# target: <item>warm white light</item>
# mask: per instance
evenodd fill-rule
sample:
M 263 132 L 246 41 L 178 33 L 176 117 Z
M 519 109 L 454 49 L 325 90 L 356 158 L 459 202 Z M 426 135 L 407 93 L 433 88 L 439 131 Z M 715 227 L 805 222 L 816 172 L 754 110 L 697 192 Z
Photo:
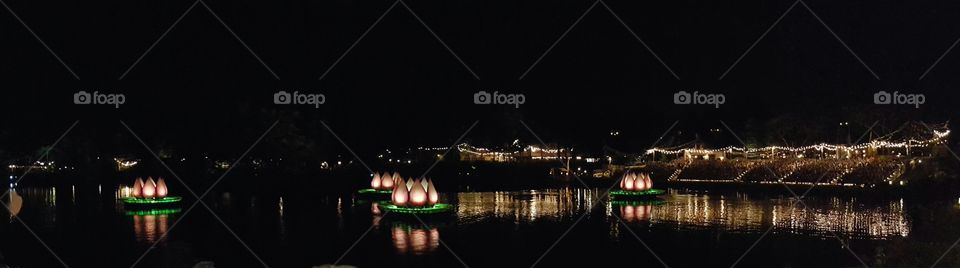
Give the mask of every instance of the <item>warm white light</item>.
M 370 183 L 371 188 L 374 189 L 380 189 L 381 187 L 381 179 L 379 174 L 375 173 Z
M 641 173 L 638 177 L 634 182 L 635 183 L 634 190 L 639 191 L 646 190 L 647 188 L 646 181 L 644 177 L 644 174 Z
M 394 185 L 394 180 L 389 176 L 385 174 L 385 175 L 379 178 L 381 182 L 380 183 L 381 189 L 385 190 L 390 189 L 392 189 Z
M 132 191 L 132 196 L 136 198 L 143 198 L 143 189 L 142 191 L 144 184 L 143 179 L 138 177 L 134 183 L 134 185 Z
M 156 187 L 156 197 L 159 198 L 163 198 L 167 196 L 168 194 L 168 189 L 166 184 L 163 178 L 162 177 L 158 179 Z
M 414 181 L 410 192 L 409 197 L 410 205 L 419 207 L 425 205 L 427 201 L 427 195 L 426 191 L 423 187 L 419 180 L 418 181 Z
M 409 199 L 407 188 L 402 184 L 397 184 L 392 193 L 391 198 L 392 203 L 398 206 L 405 206 L 407 203 Z
M 632 173 L 628 173 L 628 174 L 625 179 L 624 186 L 623 184 L 623 189 L 629 191 L 634 190 L 635 186 L 635 182 L 636 176 Z
M 427 190 L 428 200 L 428 204 L 432 205 L 436 204 L 439 200 L 439 195 L 433 183 L 432 184 L 432 180 L 428 180 L 428 186 Z
M 143 191 L 143 198 L 154 198 L 156 195 L 156 184 L 152 178 L 153 177 L 148 177 L 148 180 L 144 183 L 142 191 Z

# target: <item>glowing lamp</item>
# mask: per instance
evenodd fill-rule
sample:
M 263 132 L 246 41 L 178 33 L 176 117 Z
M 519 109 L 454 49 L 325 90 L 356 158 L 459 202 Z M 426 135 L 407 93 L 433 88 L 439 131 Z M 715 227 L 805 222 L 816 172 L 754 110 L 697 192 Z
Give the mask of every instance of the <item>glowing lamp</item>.
M 409 196 L 410 205 L 418 207 L 425 205 L 427 201 L 427 195 L 426 191 L 422 186 L 419 180 L 413 183 L 410 191 Z
M 370 184 L 372 189 L 380 189 L 381 187 L 381 179 L 379 174 L 375 173 L 372 180 L 371 180 Z
M 156 197 L 159 198 L 163 198 L 167 196 L 169 192 L 166 184 L 163 178 L 159 178 L 157 182 L 156 189 Z
M 637 176 L 637 177 L 634 181 L 634 190 L 639 191 L 644 190 L 646 186 L 646 182 L 643 177 L 643 174 L 641 174 Z
M 143 184 L 144 184 L 142 178 L 138 177 L 134 183 L 133 189 L 132 192 L 132 196 L 136 198 L 142 198 L 143 196 L 142 192 Z
M 379 179 L 381 179 L 380 185 L 381 184 L 382 189 L 386 190 L 387 189 L 392 189 L 394 186 L 394 181 L 392 177 L 385 175 Z
M 623 188 L 622 189 L 630 191 L 635 189 L 635 176 L 633 173 L 629 173 L 625 176 Z
M 644 189 L 644 190 L 653 188 L 652 187 L 652 180 L 649 175 L 650 174 L 644 174 L 644 178 L 646 182 L 646 189 Z
M 391 200 L 395 205 L 400 206 L 405 206 L 408 202 L 409 197 L 407 189 L 404 184 L 403 186 L 402 184 L 398 184 L 394 189 L 391 196 Z
M 153 177 L 148 177 L 148 180 L 144 183 L 142 191 L 143 197 L 144 198 L 149 198 L 151 199 L 156 197 L 156 184 L 152 178 Z
M 436 204 L 439 200 L 439 195 L 435 187 L 432 182 L 432 180 L 428 180 L 428 187 L 427 192 L 428 200 L 428 204 L 432 205 Z

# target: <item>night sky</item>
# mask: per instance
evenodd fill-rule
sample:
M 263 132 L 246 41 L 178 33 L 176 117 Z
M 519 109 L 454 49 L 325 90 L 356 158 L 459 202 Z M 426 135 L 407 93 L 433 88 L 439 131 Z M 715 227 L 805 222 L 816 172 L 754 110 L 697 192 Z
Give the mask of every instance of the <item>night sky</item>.
M 671 131 L 675 144 L 722 127 L 721 119 L 742 136 L 750 136 L 749 126 L 819 128 L 830 138 L 808 142 L 837 142 L 838 122 L 849 121 L 857 134 L 877 120 L 887 132 L 905 121 L 947 122 L 957 116 L 960 52 L 947 53 L 923 79 L 919 78 L 960 38 L 960 4 L 929 1 L 699 1 L 638 2 L 634 1 L 407 1 L 396 5 L 367 35 L 363 35 L 395 1 L 205 1 L 216 17 L 202 4 L 195 5 L 136 66 L 131 67 L 195 1 L 147 1 L 80 2 L 6 1 L 9 6 L 71 70 L 60 63 L 8 10 L 0 10 L 0 77 L 4 90 L 2 101 L 4 123 L 0 130 L 0 150 L 15 158 L 52 142 L 76 120 L 81 120 L 63 147 L 81 153 L 87 148 L 120 153 L 139 145 L 119 122 L 123 120 L 152 146 L 169 146 L 199 151 L 241 152 L 276 120 L 281 121 L 268 140 L 291 139 L 338 151 L 343 149 L 319 121 L 323 120 L 353 148 L 367 155 L 383 148 L 450 145 L 476 121 L 480 122 L 465 138 L 475 144 L 504 145 L 518 138 L 527 144 L 539 141 L 523 126 L 525 122 L 545 141 L 596 151 L 606 146 L 634 152 L 648 148 L 673 122 L 681 122 Z M 279 90 L 324 93 L 328 102 L 320 107 L 273 105 L 273 94 Z M 74 105 L 71 96 L 79 90 L 126 94 L 127 102 L 118 109 L 104 105 Z M 473 105 L 473 94 L 479 90 L 524 94 L 527 102 L 518 108 L 505 105 Z M 673 104 L 673 94 L 680 90 L 724 94 L 727 102 L 719 107 Z M 880 90 L 925 94 L 926 102 L 918 108 L 904 105 L 874 105 L 873 94 Z M 362 34 L 364 38 L 333 66 Z M 242 43 L 217 19 L 217 15 L 241 39 Z M 408 5 L 430 29 L 426 28 L 404 5 Z M 609 137 L 610 130 L 621 130 L 621 136 Z M 633 37 L 626 24 L 649 48 Z M 762 36 L 750 52 L 730 68 Z M 563 35 L 547 55 L 539 58 Z M 733 141 L 728 134 L 719 143 Z M 575 27 L 569 28 L 590 8 Z

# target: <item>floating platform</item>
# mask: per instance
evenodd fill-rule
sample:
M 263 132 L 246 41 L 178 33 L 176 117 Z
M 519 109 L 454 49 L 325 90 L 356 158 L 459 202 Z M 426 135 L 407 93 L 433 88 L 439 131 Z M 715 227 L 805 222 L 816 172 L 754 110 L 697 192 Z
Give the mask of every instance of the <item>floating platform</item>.
M 176 196 L 170 196 L 162 198 L 157 199 L 139 198 L 130 198 L 122 199 L 125 208 L 132 209 L 139 209 L 160 208 L 173 207 L 179 205 L 182 200 L 182 197 Z
M 642 191 L 627 191 L 621 190 L 609 192 L 609 196 L 613 199 L 647 199 L 654 198 L 666 194 L 666 191 L 661 189 L 650 189 Z
M 377 202 L 379 201 L 390 200 L 392 192 L 391 190 L 379 190 L 369 188 L 356 191 L 359 197 L 359 201 L 365 201 L 363 200 Z
M 358 194 L 365 195 L 388 195 L 392 193 L 392 190 L 378 190 L 370 188 L 365 188 L 367 189 L 362 189 L 357 191 Z
M 380 209 L 392 214 L 394 213 L 398 214 L 415 215 L 434 215 L 447 213 L 453 210 L 454 206 L 450 204 L 439 203 L 431 206 L 419 207 L 401 207 L 394 204 L 390 202 L 382 202 L 378 204 Z

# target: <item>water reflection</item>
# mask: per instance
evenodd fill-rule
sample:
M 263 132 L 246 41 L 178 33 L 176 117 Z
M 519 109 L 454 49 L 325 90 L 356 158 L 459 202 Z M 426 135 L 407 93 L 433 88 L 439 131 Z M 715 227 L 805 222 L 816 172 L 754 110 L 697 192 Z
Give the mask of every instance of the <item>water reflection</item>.
M 653 204 L 628 204 L 626 205 L 621 205 L 619 209 L 620 213 L 619 217 L 626 223 L 630 223 L 650 220 L 651 216 L 654 206 Z
M 57 221 L 56 205 L 57 195 L 57 190 L 53 187 L 39 188 L 29 187 L 25 188 L 21 187 L 10 190 L 9 195 L 2 200 L 8 207 L 10 214 L 10 221 L 16 216 L 26 219 L 30 217 L 30 223 L 40 227 L 53 227 Z
M 467 223 L 476 222 L 488 217 L 501 218 L 510 218 L 517 223 L 528 223 L 542 219 L 556 219 L 565 217 L 578 216 L 596 202 L 602 193 L 596 189 L 563 188 L 565 189 L 535 190 L 508 192 L 504 191 L 492 192 L 462 192 L 457 194 L 458 202 L 458 217 L 460 222 Z
M 398 254 L 406 254 L 421 255 L 435 251 L 439 248 L 440 236 L 438 228 L 419 225 L 416 227 L 402 223 L 394 223 L 391 229 L 391 237 L 394 247 Z
M 46 188 L 19 188 L 12 191 L 16 192 L 22 196 L 28 204 L 32 207 L 34 206 L 42 208 L 52 208 L 56 207 L 56 203 L 57 193 L 56 188 L 52 187 L 48 187 Z
M 744 194 L 688 194 L 674 190 L 662 200 L 662 204 L 612 204 L 604 200 L 605 213 L 611 221 L 615 221 L 614 213 L 628 223 L 644 222 L 652 228 L 722 230 L 728 232 L 761 233 L 773 226 L 773 233 L 789 233 L 820 237 L 831 236 L 835 233 L 852 238 L 882 239 L 899 236 L 904 237 L 909 236 L 912 227 L 902 200 L 865 202 L 852 198 L 828 197 L 808 197 L 804 199 L 806 207 L 799 204 L 794 206 L 790 198 L 761 198 Z M 509 220 L 517 224 L 546 220 L 550 221 L 569 220 L 583 214 L 603 193 L 597 189 L 576 189 L 566 188 L 555 190 L 538 190 L 503 192 L 465 192 L 456 194 L 459 202 L 457 216 L 461 224 L 473 224 L 488 220 Z
M 378 228 L 383 217 L 382 211 L 379 208 L 379 204 L 375 202 L 371 204 L 372 225 Z
M 910 234 L 911 224 L 905 213 L 902 200 L 891 202 L 884 207 L 856 208 L 852 199 L 831 198 L 827 208 L 815 208 L 800 206 L 793 208 L 783 202 L 775 204 L 772 215 L 775 230 L 783 230 L 793 233 L 807 233 L 812 232 L 817 235 L 824 236 L 832 235 L 828 232 L 837 232 L 872 238 L 885 238 L 897 236 L 906 237 Z
M 791 199 L 782 199 L 760 200 L 750 199 L 744 195 L 726 196 L 689 195 L 679 194 L 672 197 L 666 206 L 652 207 L 650 211 L 625 210 L 621 212 L 626 222 L 627 212 L 636 217 L 647 217 L 652 226 L 665 226 L 678 229 L 717 229 L 733 232 L 765 232 L 772 224 L 774 233 L 788 233 L 822 237 L 831 236 L 836 233 L 859 238 L 882 239 L 897 236 L 909 236 L 911 224 L 906 214 L 902 200 L 890 201 L 880 205 L 871 206 L 859 203 L 853 198 L 805 199 L 806 207 L 800 204 L 794 205 Z
M 152 244 L 164 237 L 168 230 L 170 222 L 170 217 L 169 215 L 177 212 L 173 212 L 159 211 L 161 212 L 133 213 L 132 217 L 133 221 L 135 238 L 137 242 Z

